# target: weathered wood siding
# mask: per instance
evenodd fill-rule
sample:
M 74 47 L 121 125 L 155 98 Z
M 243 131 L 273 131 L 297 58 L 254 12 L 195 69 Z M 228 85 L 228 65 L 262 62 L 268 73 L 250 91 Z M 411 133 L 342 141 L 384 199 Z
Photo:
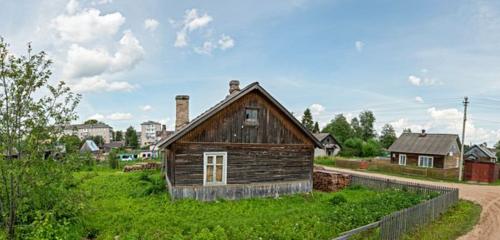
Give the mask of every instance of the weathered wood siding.
M 173 185 L 203 185 L 203 152 L 227 152 L 227 184 L 240 184 L 266 182 L 303 180 L 310 180 L 312 175 L 314 149 L 313 146 L 293 144 L 295 145 L 239 144 L 201 143 L 175 143 L 172 150 L 175 154 L 175 169 L 173 169 L 173 175 L 170 179 Z
M 190 198 L 205 201 L 211 201 L 219 199 L 228 199 L 232 200 L 257 197 L 277 197 L 283 195 L 310 192 L 312 191 L 312 184 L 311 180 L 305 180 L 301 181 L 278 182 L 268 183 L 240 184 L 235 184 L 220 186 L 174 186 L 170 188 L 171 196 L 172 199 L 179 199 Z
M 313 143 L 294 123 L 266 98 L 258 92 L 250 92 L 242 98 L 225 108 L 180 139 L 179 142 L 204 142 L 227 143 L 248 143 L 271 144 L 308 144 L 313 145 Z M 245 124 L 245 111 L 247 108 L 258 109 L 258 124 Z
M 456 162 L 454 161 L 455 157 L 450 157 L 448 156 L 446 157 L 442 155 L 417 154 L 409 153 L 398 153 L 392 152 L 391 155 L 391 163 L 394 164 L 399 164 L 399 156 L 400 154 L 404 154 L 407 156 L 406 163 L 407 166 L 418 166 L 418 157 L 421 156 L 430 156 L 434 157 L 434 159 L 433 164 L 434 168 L 455 168 L 456 166 Z

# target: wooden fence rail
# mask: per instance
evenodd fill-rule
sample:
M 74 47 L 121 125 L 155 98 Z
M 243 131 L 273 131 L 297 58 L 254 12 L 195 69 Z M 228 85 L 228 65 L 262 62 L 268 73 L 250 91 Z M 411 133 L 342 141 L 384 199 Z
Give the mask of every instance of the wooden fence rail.
M 423 225 L 430 223 L 446 211 L 452 206 L 458 203 L 459 197 L 459 193 L 458 189 L 445 187 L 399 181 L 359 175 L 353 174 L 351 180 L 351 185 L 360 185 L 375 189 L 381 190 L 391 188 L 425 194 L 430 194 L 434 192 L 439 193 L 439 196 L 416 205 L 391 214 L 384 217 L 379 221 L 367 225 L 347 232 L 335 239 L 348 239 L 350 236 L 375 227 L 380 227 L 380 238 L 383 240 L 399 240 L 403 235 L 412 231 Z

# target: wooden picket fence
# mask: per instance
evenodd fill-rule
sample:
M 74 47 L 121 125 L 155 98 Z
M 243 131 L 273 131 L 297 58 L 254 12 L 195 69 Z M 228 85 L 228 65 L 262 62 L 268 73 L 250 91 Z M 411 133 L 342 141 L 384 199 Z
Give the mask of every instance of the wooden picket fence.
M 352 230 L 344 233 L 339 237 L 334 239 L 339 240 L 349 239 L 352 236 L 371 229 L 379 227 L 380 239 L 385 240 L 397 240 L 404 236 L 404 234 L 415 230 L 420 226 L 427 224 L 438 218 L 441 214 L 445 212 L 452 206 L 458 203 L 459 199 L 459 193 L 458 189 L 445 187 L 398 181 L 358 175 L 352 175 L 351 182 L 352 185 L 360 185 L 375 189 L 381 190 L 391 188 L 425 194 L 431 194 L 433 191 L 439 193 L 439 196 L 416 205 L 391 214 L 384 217 L 379 221 Z

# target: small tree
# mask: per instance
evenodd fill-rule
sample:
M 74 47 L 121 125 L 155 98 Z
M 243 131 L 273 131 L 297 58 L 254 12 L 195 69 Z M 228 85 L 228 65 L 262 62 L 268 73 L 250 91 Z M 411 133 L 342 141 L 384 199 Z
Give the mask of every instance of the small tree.
M 60 142 L 60 143 L 64 145 L 68 154 L 73 154 L 78 152 L 81 147 L 81 141 L 77 136 L 73 135 L 65 135 L 61 137 Z
M 114 141 L 122 141 L 123 139 L 123 132 L 120 130 L 119 130 L 115 132 Z
M 99 121 L 94 119 L 89 119 L 85 121 L 84 124 L 90 124 L 88 125 L 93 124 L 91 125 L 99 123 Z
M 313 120 L 312 115 L 309 108 L 307 108 L 304 112 L 303 116 L 302 117 L 302 123 L 308 130 L 312 132 L 314 129 L 314 124 Z
M 359 114 L 361 130 L 362 131 L 361 135 L 362 139 L 366 141 L 370 139 L 375 138 L 376 134 L 374 127 L 375 117 L 372 111 L 365 111 Z
M 412 133 L 412 132 L 411 128 L 404 128 L 403 131 L 403 133 Z
M 389 124 L 385 124 L 382 129 L 380 138 L 380 142 L 383 148 L 388 148 L 395 142 L 397 138 L 394 128 Z
M 108 157 L 109 165 L 111 169 L 118 169 L 119 167 L 119 161 L 117 156 L 117 152 L 116 149 L 112 149 L 109 153 Z
M 26 55 L 16 56 L 9 53 L 7 44 L 0 37 L 0 187 L 0 221 L 5 228 L 8 239 L 17 239 L 16 232 L 16 225 L 30 226 L 32 220 L 36 218 L 36 212 L 41 213 L 43 217 L 52 212 L 57 204 L 67 205 L 61 202 L 63 195 L 69 192 L 64 186 L 65 180 L 70 177 L 70 173 L 64 167 L 65 161 L 58 161 L 52 158 L 44 159 L 46 150 L 56 151 L 56 145 L 62 133 L 62 126 L 67 124 L 76 119 L 75 109 L 80 99 L 80 95 L 74 95 L 66 85 L 62 82 L 55 86 L 50 85 L 48 81 L 51 75 L 50 67 L 51 61 L 47 59 L 44 51 L 34 55 L 29 44 Z M 70 216 L 71 212 L 67 209 L 66 216 Z
M 136 149 L 139 147 L 138 140 L 138 138 L 136 130 L 131 126 L 128 128 L 127 129 L 125 135 L 125 142 L 126 146 Z
M 317 122 L 315 122 L 314 126 L 313 133 L 319 133 L 320 131 L 319 127 L 319 123 Z

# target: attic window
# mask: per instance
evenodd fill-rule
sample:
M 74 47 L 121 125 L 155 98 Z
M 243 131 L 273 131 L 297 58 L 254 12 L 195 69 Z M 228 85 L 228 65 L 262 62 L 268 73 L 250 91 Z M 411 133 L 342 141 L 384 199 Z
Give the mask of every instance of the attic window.
M 257 125 L 258 123 L 258 109 L 254 108 L 246 108 L 245 111 L 245 124 L 252 125 Z

